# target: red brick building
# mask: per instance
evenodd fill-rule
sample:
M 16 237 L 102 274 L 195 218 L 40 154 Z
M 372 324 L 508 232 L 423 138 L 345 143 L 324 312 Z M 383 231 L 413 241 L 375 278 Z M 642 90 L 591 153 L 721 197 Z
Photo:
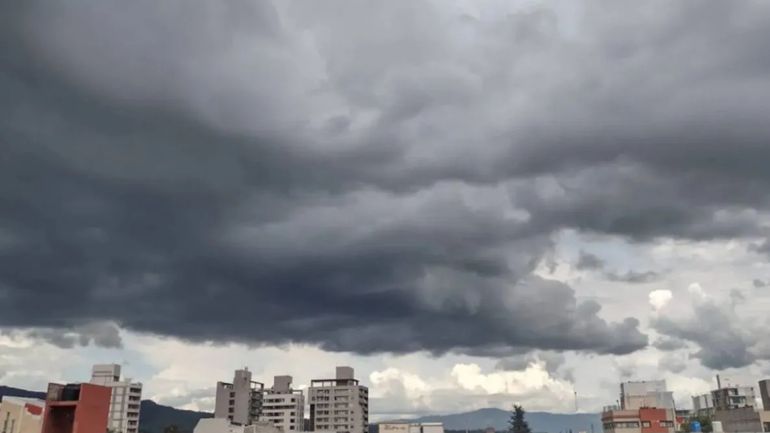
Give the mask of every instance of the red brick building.
M 674 410 L 665 408 L 647 408 L 629 409 L 625 410 L 612 407 L 614 408 L 606 408 L 602 415 L 602 419 L 603 429 L 605 433 L 674 433 L 676 422 Z
M 111 388 L 87 383 L 81 384 L 72 384 L 64 385 L 51 383 L 48 387 L 42 429 L 42 433 L 106 433 L 111 396 Z

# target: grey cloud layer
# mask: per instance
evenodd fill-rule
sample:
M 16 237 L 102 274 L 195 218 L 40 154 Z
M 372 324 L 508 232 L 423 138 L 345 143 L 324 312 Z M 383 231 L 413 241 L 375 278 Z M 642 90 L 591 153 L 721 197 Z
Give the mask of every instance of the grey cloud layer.
M 550 234 L 565 227 L 642 239 L 666 236 L 699 239 L 765 235 L 759 222 L 767 205 L 769 131 L 763 114 L 770 98 L 763 42 L 770 37 L 770 12 L 764 3 L 633 3 L 644 19 L 634 20 L 616 3 L 588 4 L 579 39 L 561 36 L 556 15 L 546 10 L 516 14 L 490 23 L 424 2 L 376 3 L 340 8 L 320 4 L 240 2 L 101 2 L 97 4 L 11 1 L 0 9 L 0 47 L 10 55 L 0 58 L 0 147 L 0 326 L 71 329 L 109 320 L 127 328 L 199 340 L 231 340 L 253 343 L 309 342 L 334 350 L 407 352 L 418 350 L 510 354 L 522 348 L 628 353 L 648 344 L 634 317 L 615 323 L 601 319 L 599 303 L 578 300 L 570 287 L 532 274 L 551 247 Z M 651 274 L 616 274 L 618 281 L 647 281 Z M 740 25 L 717 32 L 727 16 Z

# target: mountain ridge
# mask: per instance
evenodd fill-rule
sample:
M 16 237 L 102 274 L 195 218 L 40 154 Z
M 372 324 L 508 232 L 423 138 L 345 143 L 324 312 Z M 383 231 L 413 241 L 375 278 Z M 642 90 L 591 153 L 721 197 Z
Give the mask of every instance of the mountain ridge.
M 488 427 L 492 427 L 497 431 L 507 430 L 510 411 L 494 408 L 485 408 L 472 411 L 445 415 L 431 415 L 402 420 L 406 422 L 442 422 L 446 431 L 482 430 Z M 535 411 L 526 413 L 525 417 L 533 432 L 545 432 L 552 433 L 567 432 L 571 429 L 575 433 L 582 431 L 591 432 L 593 427 L 594 432 L 601 432 L 601 423 L 599 414 L 593 413 L 556 413 Z

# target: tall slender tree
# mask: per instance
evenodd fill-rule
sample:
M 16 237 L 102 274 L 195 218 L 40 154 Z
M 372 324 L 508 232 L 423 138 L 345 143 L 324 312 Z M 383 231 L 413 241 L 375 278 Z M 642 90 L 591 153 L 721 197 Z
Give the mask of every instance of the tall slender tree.
M 530 427 L 525 419 L 525 412 L 521 405 L 514 405 L 513 409 L 509 423 L 508 433 L 531 433 Z

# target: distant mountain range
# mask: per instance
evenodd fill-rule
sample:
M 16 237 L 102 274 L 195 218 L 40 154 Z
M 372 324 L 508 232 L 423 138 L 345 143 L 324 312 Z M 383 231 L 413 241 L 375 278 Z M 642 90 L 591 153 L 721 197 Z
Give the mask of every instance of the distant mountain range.
M 193 411 L 178 409 L 168 406 L 158 404 L 151 400 L 142 400 L 140 408 L 140 432 L 145 433 L 163 433 L 165 428 L 172 425 L 176 425 L 179 433 L 191 433 L 200 418 L 209 418 L 213 416 L 211 413 Z M 0 397 L 6 395 L 20 397 L 45 399 L 45 393 L 30 391 L 22 389 L 3 386 L 0 386 Z
M 507 430 L 510 417 L 510 411 L 493 408 L 488 408 L 457 414 L 428 416 L 412 419 L 411 422 L 439 422 L 443 423 L 445 430 L 461 431 L 470 430 L 482 430 L 488 427 L 492 427 L 499 431 Z M 593 413 L 564 414 L 544 412 L 526 412 L 526 419 L 533 432 L 541 432 L 556 433 L 563 432 L 567 433 L 570 429 L 575 433 L 582 431 L 591 432 L 593 427 L 594 433 L 602 433 L 600 415 Z
M 141 433 L 162 433 L 167 426 L 177 425 L 179 433 L 191 433 L 200 418 L 208 418 L 213 417 L 211 413 L 177 409 L 172 407 L 158 404 L 150 400 L 142 400 L 141 405 L 140 428 Z M 499 409 L 487 408 L 458 414 L 427 416 L 403 421 L 416 422 L 441 422 L 448 431 L 465 431 L 482 430 L 488 427 L 492 427 L 499 432 L 507 429 L 511 412 Z M 533 432 L 566 433 L 571 429 L 575 433 L 583 431 L 601 433 L 601 424 L 599 415 L 591 413 L 565 414 L 542 412 L 527 412 L 526 418 Z M 0 397 L 5 395 L 12 396 L 45 399 L 45 393 L 9 387 L 0 386 Z M 376 427 L 371 432 L 376 433 Z

